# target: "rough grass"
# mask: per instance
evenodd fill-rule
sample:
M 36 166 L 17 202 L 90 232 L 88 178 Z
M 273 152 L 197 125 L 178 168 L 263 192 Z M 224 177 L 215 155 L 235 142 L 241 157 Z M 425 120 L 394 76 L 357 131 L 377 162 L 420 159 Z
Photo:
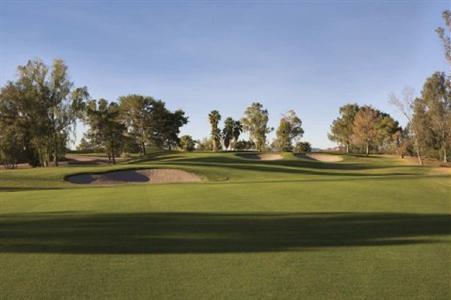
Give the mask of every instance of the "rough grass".
M 141 299 L 288 299 L 450 299 L 451 248 L 450 177 L 448 173 L 402 163 L 396 158 L 347 156 L 343 162 L 325 163 L 300 159 L 285 153 L 285 159 L 276 161 L 249 161 L 241 159 L 233 153 L 160 153 L 114 166 L 78 166 L 42 169 L 0 170 L 0 298 L 13 299 L 87 298 L 104 299 L 118 298 Z M 124 185 L 113 187 L 88 187 L 70 184 L 63 179 L 70 174 L 108 171 L 114 169 L 149 168 L 153 167 L 182 169 L 204 176 L 209 181 L 198 183 L 140 185 Z

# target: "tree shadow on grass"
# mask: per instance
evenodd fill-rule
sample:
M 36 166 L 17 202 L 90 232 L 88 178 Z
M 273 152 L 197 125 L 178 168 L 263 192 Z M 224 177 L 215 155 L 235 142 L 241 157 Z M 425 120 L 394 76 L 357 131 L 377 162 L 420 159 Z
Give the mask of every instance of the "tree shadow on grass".
M 41 191 L 60 190 L 64 189 L 66 188 L 54 187 L 0 187 L 0 193 L 3 192 L 12 192 L 31 191 Z
M 149 181 L 149 177 L 139 172 L 139 170 L 115 170 L 110 172 L 98 173 L 91 173 L 66 176 L 65 180 L 75 184 L 88 184 L 97 182 L 100 183 L 105 182 L 110 184 L 119 183 L 143 183 Z
M 187 163 L 198 163 L 204 165 L 214 165 L 226 167 L 229 165 L 252 166 L 258 165 L 267 167 L 278 168 L 282 167 L 297 168 L 306 168 L 332 170 L 368 170 L 392 168 L 395 167 L 399 168 L 412 167 L 407 165 L 394 165 L 389 163 L 383 164 L 368 163 L 360 162 L 356 163 L 352 162 L 323 162 L 314 160 L 300 159 L 296 158 L 292 159 L 287 159 L 263 161 L 255 159 L 243 158 L 256 153 L 249 152 L 251 153 L 236 153 L 235 157 L 229 156 L 195 156 L 191 157 L 181 156 L 172 157 L 171 161 L 157 160 L 151 161 L 154 162 Z M 146 161 L 141 161 L 138 163 L 142 163 Z
M 151 160 L 147 159 L 135 160 L 129 164 L 136 164 L 151 163 L 154 165 L 165 165 L 170 164 L 174 166 L 201 167 L 216 167 L 247 171 L 265 172 L 268 173 L 272 172 L 290 174 L 315 175 L 350 176 L 381 176 L 394 175 L 398 176 L 403 175 L 418 175 L 417 171 L 412 172 L 411 166 L 375 163 L 333 162 L 324 162 L 312 160 L 296 159 L 298 158 L 269 161 L 264 161 L 239 158 L 243 155 L 249 155 L 255 152 L 237 152 L 232 156 L 223 156 L 219 155 L 211 156 L 191 156 L 175 155 L 172 153 L 158 153 L 152 156 Z M 389 170 L 383 174 L 365 173 L 363 172 L 381 169 L 393 169 L 404 170 L 402 171 Z
M 185 158 L 185 156 L 176 151 L 158 151 L 160 152 L 155 152 L 147 154 L 144 156 L 139 157 L 133 159 L 128 162 L 130 164 L 139 164 L 149 162 L 168 161 L 183 158 Z
M 444 178 L 444 175 L 423 175 L 417 174 L 413 175 L 409 174 L 392 173 L 388 175 L 373 174 L 375 175 L 370 174 L 363 176 L 354 174 L 354 177 L 334 177 L 332 176 L 328 178 L 320 177 L 322 178 L 314 177 L 310 178 L 290 179 L 282 179 L 260 180 L 231 181 L 220 181 L 214 182 L 215 184 L 219 183 L 230 184 L 257 184 L 280 183 L 297 183 L 301 184 L 306 183 L 334 182 L 344 182 L 367 181 L 375 182 L 380 181 L 395 180 L 399 181 L 400 180 L 406 181 L 405 180 L 431 179 Z
M 350 177 L 359 176 L 364 176 L 381 177 L 389 175 L 419 175 L 415 172 L 396 172 L 374 173 L 370 173 L 354 172 L 343 169 L 340 173 L 340 169 L 336 169 L 323 167 L 318 168 L 312 165 L 298 165 L 287 162 L 283 164 L 277 164 L 273 162 L 247 162 L 243 163 L 235 160 L 232 162 L 225 163 L 217 162 L 210 162 L 191 160 L 179 160 L 171 162 L 172 167 L 173 166 L 214 167 L 228 168 L 237 170 L 261 172 L 272 173 L 298 174 L 303 175 L 317 175 L 340 176 L 352 176 Z M 370 170 L 368 169 L 354 169 L 357 170 Z M 354 170 L 353 168 L 348 170 Z
M 446 243 L 451 231 L 451 216 L 444 214 L 401 214 L 379 213 L 242 213 L 142 213 L 88 214 L 73 212 L 53 213 L 5 214 L 0 216 L 0 253 L 66 253 L 105 254 L 188 253 L 217 253 L 291 251 L 312 251 L 327 248 L 348 247 L 405 245 L 423 243 Z

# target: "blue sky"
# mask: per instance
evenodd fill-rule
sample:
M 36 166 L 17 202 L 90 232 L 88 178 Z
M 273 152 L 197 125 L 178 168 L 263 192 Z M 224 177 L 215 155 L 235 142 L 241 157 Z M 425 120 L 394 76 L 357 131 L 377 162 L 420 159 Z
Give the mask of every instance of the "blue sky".
M 28 59 L 38 57 L 50 64 L 54 58 L 63 58 L 69 67 L 70 76 L 77 86 L 87 85 L 92 97 L 116 100 L 119 96 L 134 93 L 149 95 L 165 101 L 171 109 L 180 108 L 187 112 L 190 122 L 181 131 L 201 139 L 209 134 L 208 112 L 216 108 L 225 117 L 241 118 L 246 105 L 259 100 L 270 112 L 270 126 L 276 127 L 281 115 L 289 109 L 294 109 L 303 121 L 304 140 L 311 142 L 314 147 L 327 147 L 335 145 L 326 138 L 330 124 L 337 116 L 339 106 L 349 102 L 372 105 L 393 115 L 403 122 L 402 117 L 387 103 L 390 92 L 400 92 L 406 86 L 413 86 L 419 93 L 425 79 L 435 71 L 447 71 L 442 47 L 434 29 L 444 24 L 440 13 L 450 5 L 448 1 L 228 1 L 221 2 L 153 1 L 93 1 L 49 2 L 45 1 L 5 2 L 0 1 L 0 85 L 15 78 L 17 65 L 24 64 Z

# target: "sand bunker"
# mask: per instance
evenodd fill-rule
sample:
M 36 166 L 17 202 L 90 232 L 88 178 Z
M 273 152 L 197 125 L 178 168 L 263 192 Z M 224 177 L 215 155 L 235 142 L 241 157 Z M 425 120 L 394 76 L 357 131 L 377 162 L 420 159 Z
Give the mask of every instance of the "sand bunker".
M 149 169 L 145 170 L 132 170 L 116 171 L 99 174 L 85 174 L 70 176 L 66 178 L 69 182 L 77 184 L 86 184 L 107 185 L 129 183 L 163 183 L 186 182 L 197 182 L 202 181 L 200 177 L 194 174 L 185 171 L 173 169 Z
M 283 156 L 281 154 L 275 153 L 263 153 L 261 154 L 240 154 L 239 156 L 246 159 L 259 160 L 266 161 L 279 160 L 283 159 Z
M 306 157 L 317 161 L 328 162 L 338 162 L 343 160 L 343 157 L 339 155 L 335 155 L 316 153 L 310 153 L 305 155 Z

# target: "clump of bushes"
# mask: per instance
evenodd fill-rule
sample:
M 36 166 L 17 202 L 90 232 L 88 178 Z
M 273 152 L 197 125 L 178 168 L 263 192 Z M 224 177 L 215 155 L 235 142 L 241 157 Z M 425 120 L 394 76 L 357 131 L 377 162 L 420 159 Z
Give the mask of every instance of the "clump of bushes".
M 312 150 L 311 144 L 308 142 L 298 142 L 293 149 L 293 152 L 297 154 L 302 154 L 311 152 Z

